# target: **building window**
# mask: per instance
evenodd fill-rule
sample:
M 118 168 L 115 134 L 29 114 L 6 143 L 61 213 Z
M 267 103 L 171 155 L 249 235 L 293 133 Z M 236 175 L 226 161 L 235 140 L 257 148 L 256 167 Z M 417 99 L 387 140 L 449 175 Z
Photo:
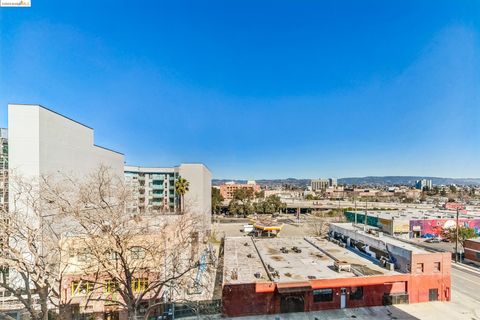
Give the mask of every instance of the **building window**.
M 438 299 L 438 289 L 436 288 L 432 288 L 434 289 L 429 289 L 429 301 L 437 301 Z
M 78 250 L 77 255 L 77 257 L 78 261 L 83 262 L 87 261 L 89 257 L 90 253 L 90 250 L 86 248 Z
M 138 247 L 138 246 L 136 247 L 132 247 L 130 250 L 132 259 L 138 260 L 139 259 L 144 259 L 145 257 L 145 251 L 142 247 Z
M 363 287 L 352 287 L 350 293 L 350 300 L 362 300 L 363 298 Z
M 133 285 L 132 285 L 134 293 L 135 292 L 144 292 L 147 288 L 149 284 L 148 279 L 146 278 L 138 278 L 133 280 Z
M 333 301 L 333 289 L 316 289 L 318 290 L 313 290 L 313 301 L 316 302 L 324 302 Z
M 417 263 L 416 272 L 419 273 L 423 273 L 424 271 L 424 264 L 422 263 Z
M 441 270 L 441 263 L 439 262 L 434 262 L 434 266 L 433 271 L 436 272 L 440 272 Z
M 71 286 L 72 297 L 73 296 L 81 296 L 86 295 L 92 292 L 94 286 L 93 282 L 87 281 L 72 281 Z
M 118 291 L 119 287 L 118 282 L 114 280 L 107 280 L 105 283 L 105 292 L 108 293 L 112 293 Z
M 118 260 L 119 256 L 118 258 L 118 254 L 117 252 L 112 250 L 109 250 L 105 253 L 107 257 L 110 260 Z
M 476 258 L 479 259 L 480 259 L 480 252 L 476 252 Z

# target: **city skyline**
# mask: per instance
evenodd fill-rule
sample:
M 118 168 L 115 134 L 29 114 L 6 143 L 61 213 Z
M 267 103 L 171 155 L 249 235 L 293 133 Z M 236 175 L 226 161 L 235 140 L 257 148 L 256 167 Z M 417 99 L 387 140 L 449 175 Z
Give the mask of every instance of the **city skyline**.
M 214 178 L 252 179 L 336 177 L 408 175 L 466 178 L 480 178 L 479 156 L 480 130 L 480 84 L 478 3 L 374 3 L 365 7 L 351 2 L 346 11 L 343 5 L 309 3 L 302 7 L 291 4 L 220 3 L 208 9 L 185 3 L 174 5 L 156 4 L 134 7 L 107 3 L 97 4 L 99 10 L 93 11 L 79 4 L 32 4 L 31 8 L 1 10 L 1 48 L 0 127 L 7 127 L 7 103 L 28 103 L 44 105 L 95 128 L 97 142 L 125 153 L 127 164 L 145 166 L 171 166 L 184 162 L 203 162 L 211 169 Z M 101 20 L 102 10 L 109 9 L 110 15 Z M 116 22 L 127 20 L 131 22 L 126 26 Z

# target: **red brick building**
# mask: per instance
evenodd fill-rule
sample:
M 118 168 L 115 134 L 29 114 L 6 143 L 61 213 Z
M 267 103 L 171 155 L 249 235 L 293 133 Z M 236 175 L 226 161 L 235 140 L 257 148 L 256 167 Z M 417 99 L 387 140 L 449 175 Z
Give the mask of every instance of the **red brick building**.
M 357 232 L 346 227 L 343 235 L 339 229 L 332 231 L 332 241 L 318 238 L 283 238 L 254 240 L 249 238 L 227 238 L 225 244 L 224 279 L 222 296 L 224 315 L 229 316 L 272 314 L 292 312 L 305 312 L 329 309 L 387 305 L 392 304 L 450 300 L 450 278 L 451 258 L 449 253 L 430 253 L 397 240 L 389 243 L 391 238 L 379 238 L 363 233 L 361 238 L 347 232 Z M 363 237 L 374 240 L 369 244 Z
M 243 189 L 252 190 L 253 193 L 261 191 L 261 189 L 260 185 L 256 184 L 255 181 L 249 181 L 247 182 L 249 183 L 245 184 L 228 183 L 221 185 L 220 186 L 220 192 L 222 196 L 225 200 L 229 200 L 233 199 L 233 196 L 236 190 Z
M 479 264 L 480 264 L 480 238 L 476 238 L 478 239 L 470 239 L 465 241 L 464 247 L 465 257 L 464 255 L 465 260 Z

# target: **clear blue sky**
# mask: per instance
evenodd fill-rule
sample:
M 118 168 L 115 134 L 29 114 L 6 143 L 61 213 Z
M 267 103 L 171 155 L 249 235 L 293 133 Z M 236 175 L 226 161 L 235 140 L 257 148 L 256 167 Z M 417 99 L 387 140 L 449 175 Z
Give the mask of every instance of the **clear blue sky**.
M 41 104 L 93 127 L 97 143 L 124 152 L 128 164 L 167 166 L 185 162 L 204 162 L 217 178 L 340 177 L 374 175 L 425 175 L 455 177 L 480 177 L 480 1 L 339 1 L 169 1 L 52 1 L 32 0 L 32 8 L 0 8 L 0 126 L 6 126 L 7 102 Z

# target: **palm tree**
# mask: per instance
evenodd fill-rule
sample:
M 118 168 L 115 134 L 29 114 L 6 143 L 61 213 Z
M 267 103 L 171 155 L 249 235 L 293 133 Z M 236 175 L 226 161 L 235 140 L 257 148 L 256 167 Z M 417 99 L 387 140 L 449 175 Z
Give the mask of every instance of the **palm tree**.
M 185 179 L 179 176 L 176 182 L 175 183 L 175 188 L 176 192 L 180 197 L 180 208 L 182 214 L 184 211 L 184 197 L 185 193 L 189 191 L 189 182 Z

